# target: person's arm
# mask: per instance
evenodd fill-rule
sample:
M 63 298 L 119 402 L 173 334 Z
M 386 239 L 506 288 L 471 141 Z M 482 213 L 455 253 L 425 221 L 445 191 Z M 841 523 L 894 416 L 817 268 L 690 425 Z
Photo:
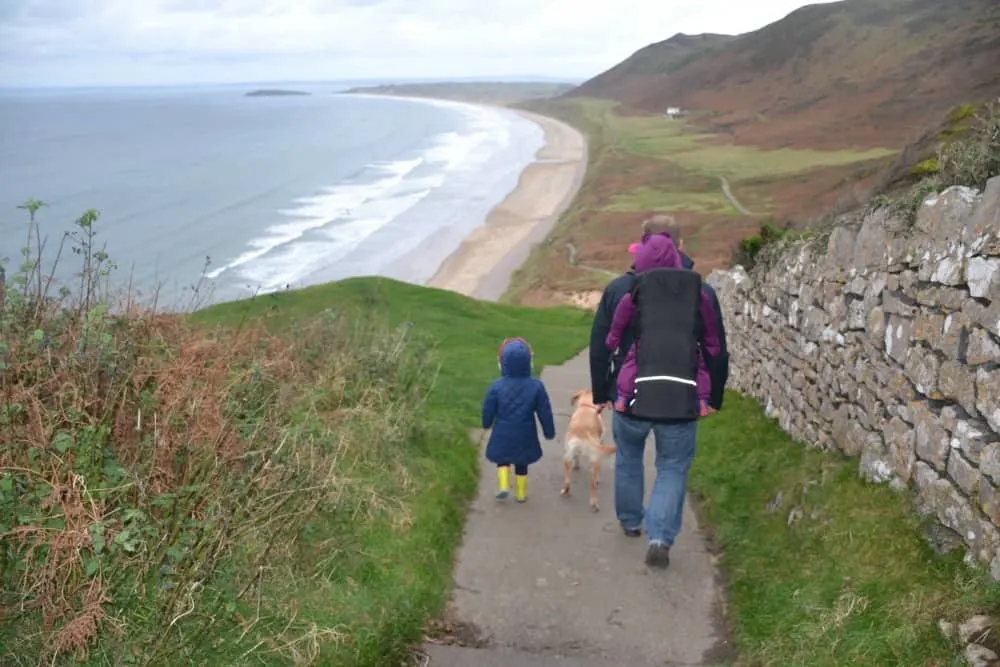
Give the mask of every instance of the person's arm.
M 699 311 L 703 325 L 700 329 L 702 338 L 698 341 L 701 347 L 709 356 L 714 357 L 718 356 L 721 350 L 721 344 L 719 336 L 719 324 L 716 315 L 714 306 L 709 296 L 702 289 L 700 298 Z
M 610 329 L 605 341 L 607 349 L 612 351 L 618 348 L 621 343 L 624 334 L 631 323 L 635 313 L 635 308 L 630 293 L 624 296 L 619 302 L 612 318 Z
M 697 391 L 700 417 L 708 414 L 713 410 L 710 406 L 712 382 L 708 369 L 706 356 L 715 357 L 719 355 L 721 350 L 721 345 L 718 333 L 718 323 L 712 301 L 704 289 L 700 293 L 699 313 L 700 325 L 697 329 L 700 333 L 697 375 Z
M 598 405 L 611 400 L 611 396 L 606 396 L 606 387 L 611 358 L 610 352 L 605 345 L 605 340 L 610 328 L 613 313 L 611 299 L 612 293 L 609 285 L 603 293 L 596 312 L 592 326 L 589 349 L 591 387 L 594 403 Z
M 535 401 L 535 410 L 542 427 L 543 434 L 546 440 L 553 440 L 556 434 L 553 415 L 550 400 L 545 385 L 539 380 Z
M 491 428 L 495 420 L 498 404 L 497 392 L 495 383 L 490 385 L 483 402 L 482 407 L 482 428 L 487 429 Z

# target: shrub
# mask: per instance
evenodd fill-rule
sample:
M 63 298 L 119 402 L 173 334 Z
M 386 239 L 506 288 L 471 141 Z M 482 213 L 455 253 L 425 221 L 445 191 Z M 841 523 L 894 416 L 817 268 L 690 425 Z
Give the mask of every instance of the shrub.
M 1000 99 L 976 112 L 969 104 L 961 107 L 952 114 L 953 119 L 960 109 L 961 120 L 972 116 L 973 121 L 961 138 L 941 144 L 938 149 L 937 157 L 925 160 L 914 166 L 911 173 L 924 177 L 898 194 L 892 195 L 884 194 L 874 198 L 870 205 L 871 209 L 887 207 L 911 225 L 926 198 L 948 187 L 959 185 L 982 190 L 989 179 L 1000 175 Z
M 919 162 L 911 168 L 911 175 L 921 177 L 938 173 L 939 169 L 937 158 L 929 158 Z
M 781 227 L 773 220 L 769 220 L 762 223 L 758 233 L 741 240 L 731 259 L 731 265 L 742 265 L 745 269 L 750 270 L 756 266 L 761 255 L 764 250 L 785 239 L 800 238 L 807 232 L 795 232 L 788 229 L 788 223 Z

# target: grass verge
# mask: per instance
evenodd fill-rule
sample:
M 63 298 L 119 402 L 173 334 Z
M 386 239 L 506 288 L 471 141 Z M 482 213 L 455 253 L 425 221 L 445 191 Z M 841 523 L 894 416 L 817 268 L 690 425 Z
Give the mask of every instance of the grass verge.
M 810 449 L 790 439 L 752 400 L 730 392 L 725 410 L 703 422 L 690 482 L 722 553 L 722 566 L 728 580 L 732 631 L 740 653 L 739 665 L 825 666 L 829 665 L 938 666 L 966 664 L 938 629 L 937 620 L 961 621 L 975 613 L 1000 611 L 1000 586 L 988 582 L 985 575 L 962 564 L 960 556 L 937 556 L 921 537 L 921 522 L 908 495 L 862 481 L 857 474 L 857 461 Z
M 469 428 L 478 425 L 479 401 L 496 371 L 496 349 L 505 336 L 525 336 L 536 350 L 536 368 L 566 360 L 587 342 L 588 316 L 570 309 L 543 311 L 482 303 L 458 295 L 382 279 L 358 279 L 211 307 L 189 316 L 151 313 L 102 291 L 113 265 L 93 244 L 94 211 L 82 217 L 71 249 L 84 259 L 81 294 L 51 296 L 34 223 L 22 264 L 0 288 L 0 663 L 15 665 L 292 664 L 399 665 L 429 619 L 441 611 L 450 586 L 452 557 L 461 535 L 466 504 L 475 491 L 478 450 L 468 442 Z

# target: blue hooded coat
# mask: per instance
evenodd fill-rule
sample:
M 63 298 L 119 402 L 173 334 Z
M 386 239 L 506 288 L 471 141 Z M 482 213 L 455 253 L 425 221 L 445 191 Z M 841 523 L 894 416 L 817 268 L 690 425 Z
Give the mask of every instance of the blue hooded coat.
M 498 465 L 529 465 L 539 461 L 542 456 L 542 450 L 537 431 L 536 416 L 542 427 L 543 435 L 548 440 L 555 439 L 555 427 L 549 398 L 543 383 L 531 375 L 531 351 L 523 341 L 514 340 L 507 343 L 501 351 L 500 362 L 502 377 L 495 380 L 488 389 L 482 407 L 482 428 L 493 428 L 486 450 L 486 459 Z

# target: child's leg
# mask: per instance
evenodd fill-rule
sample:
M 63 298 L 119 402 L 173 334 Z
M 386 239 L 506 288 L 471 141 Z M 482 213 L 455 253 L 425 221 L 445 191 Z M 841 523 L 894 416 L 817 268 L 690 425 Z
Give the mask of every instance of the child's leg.
M 510 486 L 510 476 L 511 468 L 509 464 L 497 464 L 498 490 L 495 497 L 498 499 L 503 499 L 508 498 Z
M 527 479 L 528 465 L 515 465 L 515 482 L 516 486 L 515 491 L 515 497 L 518 502 L 524 502 L 526 499 Z

